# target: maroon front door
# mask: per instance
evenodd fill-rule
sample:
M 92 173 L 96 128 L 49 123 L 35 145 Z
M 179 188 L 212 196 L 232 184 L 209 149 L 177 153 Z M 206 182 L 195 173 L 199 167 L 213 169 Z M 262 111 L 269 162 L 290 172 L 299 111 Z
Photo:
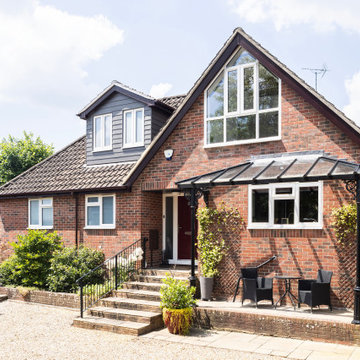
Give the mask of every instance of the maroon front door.
M 188 204 L 188 202 L 184 196 L 179 196 L 178 199 L 178 260 L 188 259 L 186 260 L 191 259 L 191 214 L 190 207 Z

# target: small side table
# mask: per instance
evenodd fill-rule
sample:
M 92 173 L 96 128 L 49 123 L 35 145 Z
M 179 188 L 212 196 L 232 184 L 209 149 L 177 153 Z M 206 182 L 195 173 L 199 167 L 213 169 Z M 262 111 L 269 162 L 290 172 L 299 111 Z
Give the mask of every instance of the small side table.
M 276 308 L 279 303 L 280 303 L 281 306 L 281 302 L 285 297 L 287 294 L 291 301 L 291 302 L 294 307 L 294 310 L 296 310 L 296 303 L 298 302 L 298 298 L 291 292 L 291 280 L 297 280 L 301 279 L 301 277 L 291 276 L 282 276 L 278 275 L 280 276 L 275 276 L 275 279 L 282 280 L 286 281 L 285 282 L 285 291 L 281 296 L 277 302 L 276 302 L 274 307 Z M 295 304 L 294 302 L 295 299 Z

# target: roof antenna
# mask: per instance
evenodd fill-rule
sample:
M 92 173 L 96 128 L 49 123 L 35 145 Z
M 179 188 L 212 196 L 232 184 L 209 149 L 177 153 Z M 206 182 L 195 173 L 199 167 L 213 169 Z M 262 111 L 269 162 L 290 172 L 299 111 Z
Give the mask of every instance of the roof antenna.
M 315 76 L 315 90 L 317 91 L 318 74 L 319 76 L 320 74 L 322 79 L 323 78 L 326 72 L 330 71 L 327 67 L 324 63 L 322 68 L 302 68 L 303 70 L 307 70 L 312 72 Z

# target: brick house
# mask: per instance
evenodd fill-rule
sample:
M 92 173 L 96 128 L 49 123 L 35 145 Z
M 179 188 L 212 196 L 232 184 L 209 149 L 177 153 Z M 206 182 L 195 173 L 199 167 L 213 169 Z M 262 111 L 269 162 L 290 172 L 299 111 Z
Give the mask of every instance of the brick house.
M 17 177 L 0 188 L 0 243 L 2 260 L 10 254 L 8 243 L 28 228 L 57 229 L 68 245 L 83 244 L 102 249 L 109 257 L 132 242 L 153 233 L 158 240 L 153 253 L 153 263 L 190 264 L 191 252 L 191 233 L 190 208 L 181 186 L 187 178 L 196 183 L 197 176 L 216 171 L 219 177 L 232 167 L 251 163 L 252 167 L 264 162 L 263 171 L 284 159 L 282 171 L 295 161 L 303 166 L 302 175 L 306 175 L 312 165 L 324 162 L 327 175 L 334 171 L 338 159 L 346 159 L 345 167 L 360 163 L 360 128 L 242 30 L 238 27 L 232 34 L 186 96 L 154 99 L 115 81 L 77 114 L 87 123 L 85 136 Z M 239 209 L 246 225 L 235 235 L 226 239 L 231 250 L 221 265 L 221 274 L 216 282 L 216 293 L 223 296 L 232 296 L 240 265 L 255 265 L 271 255 L 277 255 L 277 260 L 268 265 L 266 273 L 279 273 L 314 278 L 319 267 L 333 271 L 332 300 L 334 306 L 351 306 L 355 266 L 355 249 L 338 245 L 331 224 L 331 211 L 352 199 L 341 180 L 318 177 L 311 182 L 293 181 L 296 176 L 281 181 L 261 184 L 257 179 L 261 174 L 259 170 L 250 176 L 252 183 L 216 186 L 207 182 L 209 206 L 218 206 L 222 202 Z

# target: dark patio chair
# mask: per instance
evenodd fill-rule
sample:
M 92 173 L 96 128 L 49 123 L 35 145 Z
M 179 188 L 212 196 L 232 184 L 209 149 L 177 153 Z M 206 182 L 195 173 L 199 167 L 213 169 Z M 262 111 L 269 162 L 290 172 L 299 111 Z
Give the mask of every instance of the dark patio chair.
M 305 280 L 299 280 L 298 293 L 298 306 L 300 309 L 300 304 L 304 303 L 311 307 L 311 311 L 313 311 L 313 307 L 323 305 L 328 305 L 330 310 L 332 311 L 332 308 L 330 298 L 330 284 L 333 273 L 330 271 L 318 270 L 318 274 L 317 279 Z
M 264 300 L 270 300 L 274 305 L 273 298 L 273 278 L 257 277 L 257 268 L 244 268 L 241 269 L 243 284 L 242 303 L 243 305 L 244 300 L 248 299 L 254 302 L 258 307 L 258 302 Z

